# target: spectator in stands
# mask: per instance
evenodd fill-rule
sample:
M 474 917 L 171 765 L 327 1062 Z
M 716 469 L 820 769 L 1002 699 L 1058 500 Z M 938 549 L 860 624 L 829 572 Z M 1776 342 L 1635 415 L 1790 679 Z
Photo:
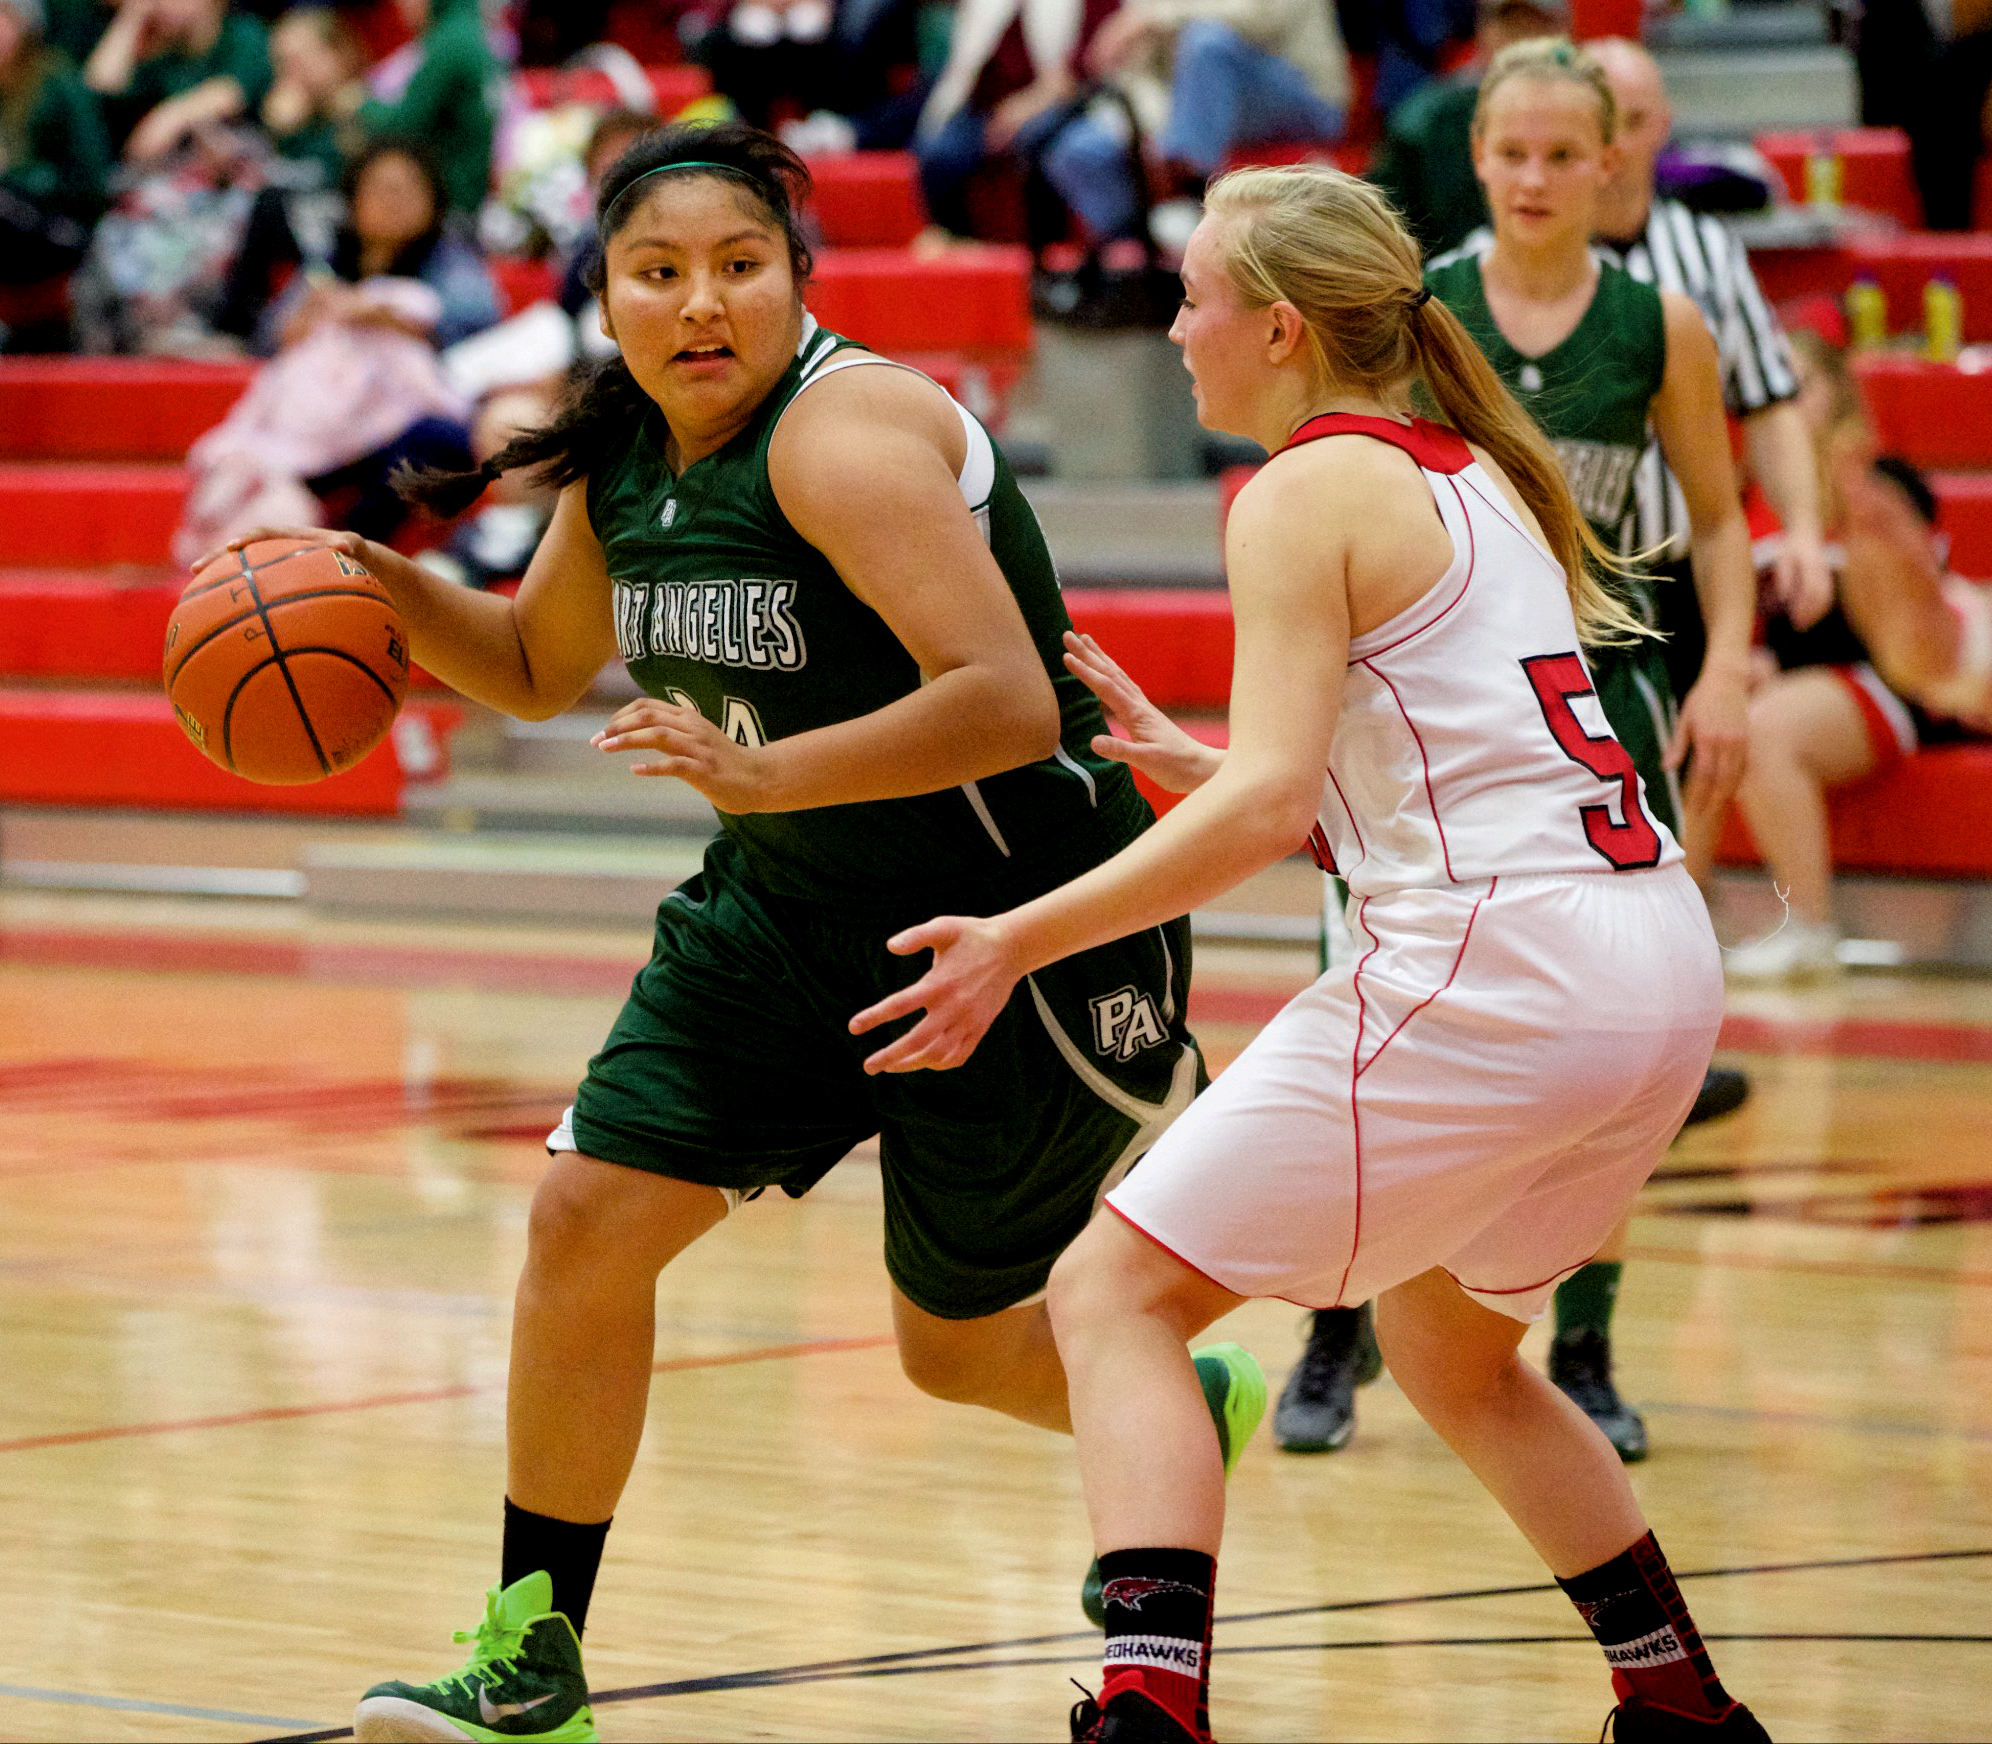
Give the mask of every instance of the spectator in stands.
M 1008 156 L 1028 161 L 1041 153 L 1076 115 L 1075 101 L 1081 90 L 1080 69 L 1093 37 L 1111 10 L 1114 0 L 962 0 L 956 11 L 948 58 L 921 113 L 914 142 L 927 209 L 937 227 L 960 236 L 974 233 L 967 195 L 970 180 L 986 162 Z
M 917 121 L 925 92 L 920 77 L 920 0 L 736 0 L 692 43 L 691 56 L 710 70 L 716 89 L 730 99 L 744 120 L 778 131 L 799 151 L 824 153 L 904 148 Z
M 433 289 L 440 307 L 427 335 L 439 349 L 493 325 L 501 314 L 492 280 L 476 247 L 449 225 L 445 172 L 427 143 L 381 138 L 367 145 L 349 165 L 342 185 L 348 204 L 348 220 L 337 232 L 327 265 L 330 274 L 301 274 L 298 297 L 285 300 L 273 314 L 286 342 L 342 306 L 345 287 L 381 277 L 416 279 Z
M 96 104 L 64 56 L 45 42 L 42 0 L 0 0 L 0 287 L 30 287 L 60 281 L 80 262 L 89 241 L 89 228 L 102 211 L 110 155 Z M 16 329 L 35 323 L 21 321 L 22 310 L 0 301 L 0 321 Z M 54 297 L 39 314 L 62 335 L 61 301 Z M 0 329 L 0 336 L 18 345 L 30 336 Z
M 488 274 L 474 249 L 447 229 L 442 174 L 424 145 L 381 139 L 366 147 L 347 170 L 350 219 L 340 230 L 328 261 L 308 264 L 268 314 L 264 325 L 281 338 L 278 353 L 222 425 L 202 438 L 189 457 L 196 476 L 176 550 L 192 555 L 273 513 L 307 512 L 385 542 L 399 534 L 409 512 L 390 484 L 399 465 L 470 466 L 470 405 L 444 378 L 437 349 L 495 323 L 499 309 Z
M 130 162 L 155 162 L 213 126 L 247 114 L 263 101 L 272 79 L 265 29 L 253 16 L 230 9 L 228 0 L 124 0 L 85 64 L 84 81 L 99 97 L 114 145 Z
M 599 236 L 591 223 L 562 267 L 558 303 L 577 324 L 583 349 L 595 342 L 612 345 L 600 332 L 597 300 L 591 285 L 601 254 Z M 656 117 L 634 109 L 611 109 L 598 118 L 584 154 L 583 167 L 591 204 L 607 170 L 630 145 L 657 125 Z
M 1856 16 L 1854 34 L 1863 126 L 1902 126 L 1910 135 L 1913 167 L 1928 229 L 1967 230 L 1973 228 L 1974 180 L 1992 122 L 1986 113 L 1992 89 L 1992 0 L 1952 0 L 1940 7 L 1890 0 L 1840 0 Z
M 1348 60 L 1332 11 L 1322 0 L 1125 0 L 1092 37 L 1086 56 L 1090 70 L 1119 84 L 1155 145 L 1166 190 L 1186 203 L 1177 230 L 1163 238 L 1179 248 L 1196 222 L 1203 187 L 1236 148 L 1279 141 L 1339 139 L 1350 96 Z M 1125 127 L 1114 127 L 1114 113 L 1087 111 L 1059 135 L 1044 158 L 1047 177 L 1098 237 L 1133 234 L 1141 208 Z
M 487 43 L 477 0 L 394 0 L 403 21 L 419 38 L 412 71 L 399 95 L 368 100 L 358 111 L 359 123 L 370 136 L 425 141 L 443 167 L 450 211 L 475 215 L 490 188 L 495 121 L 491 95 L 498 71 Z
M 1477 9 L 1474 0 L 1340 0 L 1336 11 L 1346 45 L 1352 53 L 1372 55 L 1374 68 L 1372 99 L 1377 110 L 1386 117 L 1439 74 L 1441 62 L 1455 46 L 1469 45 L 1475 33 Z
M 1774 625 L 1768 639 L 1781 669 L 1758 687 L 1751 708 L 1751 758 L 1737 799 L 1755 842 L 1789 910 L 1782 926 L 1728 954 L 1726 969 L 1733 979 L 1792 982 L 1837 974 L 1840 931 L 1834 912 L 1827 798 L 1831 791 L 1891 767 L 1921 748 L 1992 730 L 1992 592 L 1944 572 L 1935 526 L 1936 504 L 1926 480 L 1908 463 L 1885 456 L 1870 469 L 1863 460 L 1841 470 L 1846 542 L 1840 584 L 1843 608 L 1803 635 Z
M 1472 165 L 1471 126 L 1484 66 L 1503 48 L 1533 37 L 1566 33 L 1569 26 L 1569 0 L 1480 0 L 1474 63 L 1451 78 L 1431 81 L 1401 103 L 1391 115 L 1370 176 L 1385 192 L 1429 255 L 1449 251 L 1488 219 L 1485 200 Z
M 283 157 L 319 166 L 319 185 L 329 189 L 339 186 L 347 160 L 361 142 L 354 118 L 366 99 L 363 49 L 354 34 L 330 6 L 302 5 L 284 14 L 271 29 L 269 48 L 275 76 L 259 110 L 264 130 Z
M 49 46 L 60 50 L 77 69 L 83 66 L 115 16 L 116 8 L 106 0 L 45 0 L 45 39 Z

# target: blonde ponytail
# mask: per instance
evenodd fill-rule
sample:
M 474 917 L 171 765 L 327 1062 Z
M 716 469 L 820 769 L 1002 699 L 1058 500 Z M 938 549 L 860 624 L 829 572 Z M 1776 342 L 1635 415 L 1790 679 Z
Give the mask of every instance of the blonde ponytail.
M 1534 514 L 1548 547 L 1565 571 L 1572 609 L 1581 639 L 1590 645 L 1628 644 L 1652 633 L 1616 592 L 1599 581 L 1599 575 L 1632 573 L 1602 542 L 1576 504 L 1560 463 L 1545 434 L 1511 394 L 1457 316 L 1435 298 L 1411 319 L 1412 342 L 1425 384 L 1447 424 L 1488 453 Z
M 1550 550 L 1562 565 L 1580 638 L 1593 645 L 1633 641 L 1651 632 L 1597 575 L 1626 572 L 1582 518 L 1548 439 L 1510 394 L 1455 315 L 1424 293 L 1419 250 L 1375 186 L 1323 165 L 1241 169 L 1212 183 L 1206 201 L 1233 284 L 1249 305 L 1290 302 L 1304 319 L 1310 349 L 1324 379 L 1382 397 L 1406 389 L 1422 375 L 1441 414 L 1463 437 L 1483 448 L 1512 482 L 1542 528 Z

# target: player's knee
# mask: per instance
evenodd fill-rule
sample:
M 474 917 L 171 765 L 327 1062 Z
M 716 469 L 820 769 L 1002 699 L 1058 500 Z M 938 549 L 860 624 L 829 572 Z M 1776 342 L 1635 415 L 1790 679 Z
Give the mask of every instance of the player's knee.
M 973 1348 L 945 1340 L 901 1338 L 898 1353 L 903 1374 L 919 1391 L 946 1402 L 972 1404 L 981 1402 L 991 1388 L 987 1365 Z
M 531 1203 L 528 1222 L 528 1250 L 534 1264 L 545 1266 L 584 1261 L 609 1238 L 609 1222 L 599 1194 L 590 1190 L 590 1185 L 556 1169 L 543 1176 Z

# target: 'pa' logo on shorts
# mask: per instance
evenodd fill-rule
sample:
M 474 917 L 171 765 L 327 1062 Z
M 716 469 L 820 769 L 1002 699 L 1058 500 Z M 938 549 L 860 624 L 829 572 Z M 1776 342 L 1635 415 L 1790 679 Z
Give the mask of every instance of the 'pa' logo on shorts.
M 1090 1000 L 1096 1051 L 1122 1061 L 1130 1060 L 1138 1051 L 1167 1041 L 1168 1031 L 1151 996 L 1129 986 Z

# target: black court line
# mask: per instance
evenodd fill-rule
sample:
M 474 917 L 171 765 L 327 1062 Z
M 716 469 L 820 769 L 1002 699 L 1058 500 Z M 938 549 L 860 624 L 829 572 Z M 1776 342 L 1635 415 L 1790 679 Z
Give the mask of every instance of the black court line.
M 1098 1629 L 1085 1629 L 997 1641 L 874 1655 L 670 1681 L 590 1693 L 591 1706 L 737 1690 L 937 1672 L 1091 1663 L 1097 1658 Z M 1304 1616 L 1318 1616 L 1424 1604 L 1553 1593 L 1560 1589 L 1548 1582 L 1332 1602 L 1227 1615 L 1214 1620 L 1224 1626 Z M 1741 1565 L 1675 1572 L 1678 1581 L 1983 1559 L 1992 1559 L 1992 1547 Z M 1576 1642 L 1592 1643 L 1590 1634 L 1226 1645 L 1214 1649 L 1221 1656 L 1300 1651 L 1344 1651 L 1420 1645 L 1438 1647 Z M 1703 1633 L 1708 1641 L 1876 1642 L 1992 1645 L 1992 1636 L 1859 1633 Z M 328 1744 L 352 1735 L 350 1726 L 261 1740 L 258 1744 Z M 990 1659 L 986 1656 L 1081 1641 L 1086 1652 Z

